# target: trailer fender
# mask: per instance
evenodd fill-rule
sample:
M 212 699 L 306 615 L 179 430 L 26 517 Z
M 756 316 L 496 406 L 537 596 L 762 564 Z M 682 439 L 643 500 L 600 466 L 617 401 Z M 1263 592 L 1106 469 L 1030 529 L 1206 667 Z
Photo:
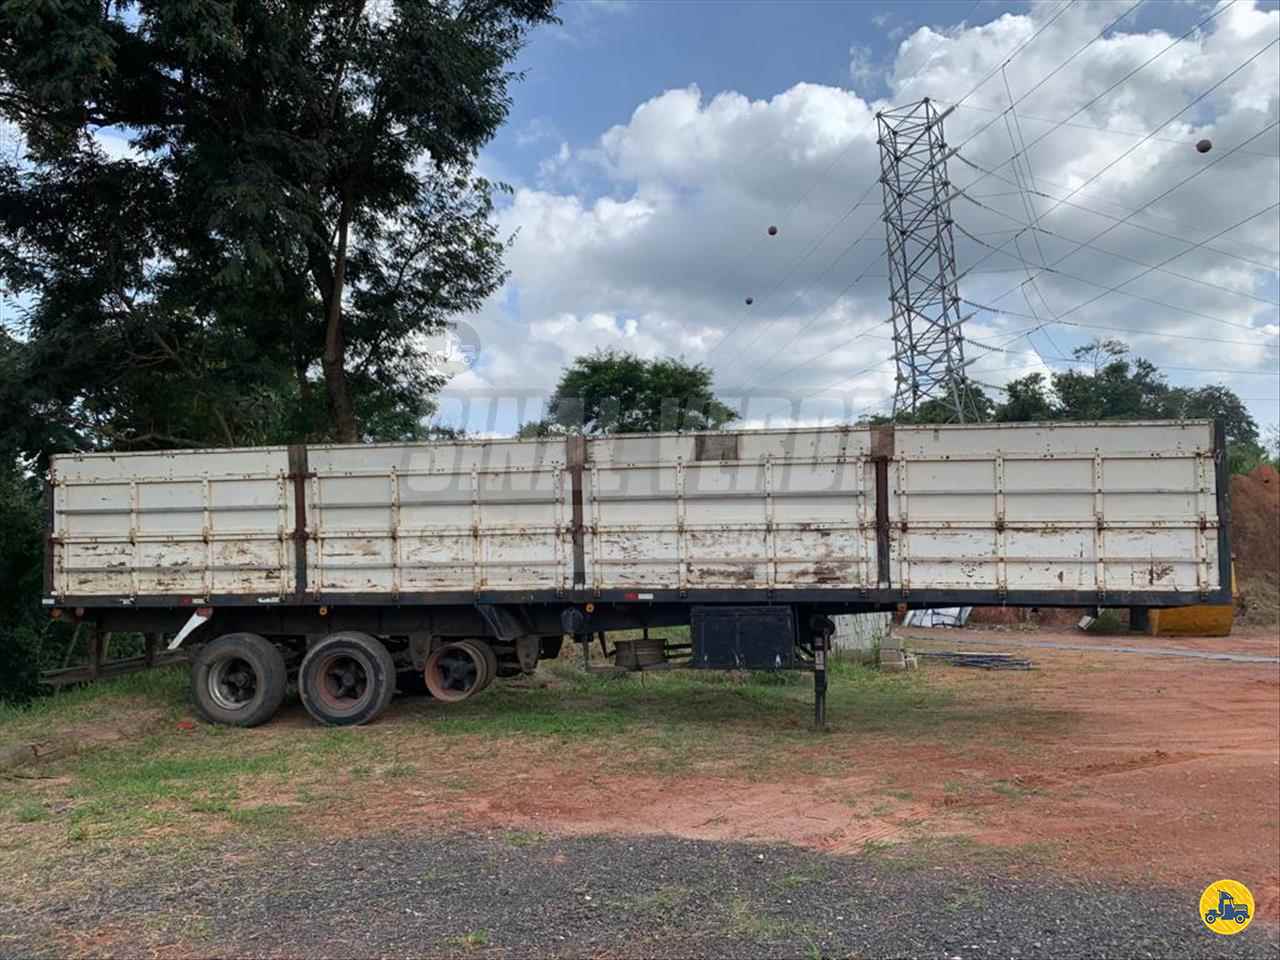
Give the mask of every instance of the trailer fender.
M 173 651 L 179 648 L 189 635 L 213 618 L 213 608 L 203 607 L 196 610 L 167 646 L 167 651 Z
M 533 628 L 525 611 L 519 606 L 511 607 L 488 604 L 476 604 L 477 609 L 495 639 L 514 643 L 518 638 L 533 633 Z

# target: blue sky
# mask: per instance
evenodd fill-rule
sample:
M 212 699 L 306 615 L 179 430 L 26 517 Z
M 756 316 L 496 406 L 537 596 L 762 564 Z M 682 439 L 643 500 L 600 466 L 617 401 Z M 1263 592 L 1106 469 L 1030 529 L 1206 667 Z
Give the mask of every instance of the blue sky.
M 669 89 L 695 85 L 710 93 L 732 89 L 754 99 L 768 98 L 800 81 L 846 87 L 851 81 L 851 49 L 862 47 L 869 69 L 857 92 L 877 97 L 887 92 L 878 72 L 890 65 L 897 43 L 911 30 L 923 25 L 945 27 L 991 21 L 1006 12 L 1026 14 L 1035 4 L 979 0 L 885 3 L 818 0 L 571 0 L 560 5 L 561 27 L 535 32 L 518 65 L 526 79 L 516 87 L 510 119 L 486 152 L 511 175 L 533 179 L 548 143 L 585 144 L 614 124 L 625 123 L 637 105 Z M 1137 30 L 1159 25 L 1175 35 L 1199 19 L 1205 4 L 1163 2 L 1138 8 L 1131 22 Z M 1257 6 L 1275 9 L 1276 0 Z
M 683 358 L 712 368 L 718 395 L 738 408 L 743 426 L 842 421 L 885 410 L 895 386 L 874 112 L 927 96 L 945 105 L 965 99 L 946 122 L 947 140 L 961 149 L 950 164 L 961 296 L 977 304 L 965 327 L 973 375 L 995 393 L 1012 378 L 1069 368 L 1071 351 L 1096 337 L 1118 337 L 1166 370 L 1174 384 L 1229 383 L 1264 427 L 1280 421 L 1280 7 L 1278 0 L 1073 0 L 894 3 L 569 0 L 560 7 L 563 25 L 536 30 L 520 58 L 509 122 L 480 155 L 480 171 L 513 187 L 498 205 L 499 228 L 511 238 L 508 283 L 466 322 L 480 348 L 472 366 L 459 365 L 441 397 L 439 420 L 475 433 L 508 434 L 538 416 L 566 363 L 599 348 Z M 124 134 L 102 131 L 104 147 L 127 151 Z M 1193 148 L 1204 137 L 1216 145 L 1205 155 Z
M 969 337 L 995 347 L 974 367 L 990 384 L 1067 365 L 1060 358 L 1095 336 L 1117 335 L 1168 370 L 1174 383 L 1231 382 L 1264 425 L 1280 420 L 1276 366 L 1280 329 L 1280 219 L 1266 204 L 1280 201 L 1280 50 L 1277 2 L 1147 2 L 1104 31 L 1134 1 L 1054 0 L 1038 3 L 636 2 L 577 1 L 562 5 L 563 26 L 537 31 L 521 58 L 510 121 L 482 156 L 482 169 L 516 188 L 501 210 L 502 226 L 516 235 L 508 286 L 470 322 L 482 342 L 480 361 L 448 386 L 440 418 L 475 431 L 503 433 L 534 417 L 565 363 L 591 349 L 617 349 L 707 363 L 747 424 L 839 420 L 883 405 L 893 387 L 887 299 L 873 111 L 924 96 L 956 100 L 1007 59 L 1007 71 L 980 86 L 948 121 L 948 142 L 969 142 L 949 173 L 984 205 L 958 201 L 955 218 L 973 234 L 991 236 L 1031 209 L 1044 219 L 1040 236 L 1045 263 L 1066 256 L 1058 271 L 1042 271 L 1027 234 L 962 281 L 961 295 L 1009 312 L 980 311 L 969 324 Z M 1018 161 L 1001 114 L 1011 96 L 1029 148 Z M 961 270 L 981 260 L 989 250 L 958 238 Z M 1205 247 L 1191 246 L 1249 215 L 1253 218 Z M 1219 145 L 1207 156 L 1191 147 L 1203 135 Z M 1101 284 L 1121 288 L 1088 305 Z M 1210 21 L 1182 41 L 1178 36 L 1211 13 Z M 777 239 L 764 239 L 770 222 L 782 226 Z

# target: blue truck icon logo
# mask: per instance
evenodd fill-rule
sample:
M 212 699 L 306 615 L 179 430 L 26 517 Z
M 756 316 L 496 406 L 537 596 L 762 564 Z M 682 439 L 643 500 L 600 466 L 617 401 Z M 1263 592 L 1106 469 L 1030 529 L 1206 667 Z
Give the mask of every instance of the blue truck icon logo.
M 1249 908 L 1246 904 L 1236 903 L 1231 893 L 1225 890 L 1219 891 L 1217 908 L 1208 910 L 1204 916 L 1205 922 L 1212 925 L 1219 921 L 1233 921 L 1238 924 L 1245 924 L 1249 918 Z

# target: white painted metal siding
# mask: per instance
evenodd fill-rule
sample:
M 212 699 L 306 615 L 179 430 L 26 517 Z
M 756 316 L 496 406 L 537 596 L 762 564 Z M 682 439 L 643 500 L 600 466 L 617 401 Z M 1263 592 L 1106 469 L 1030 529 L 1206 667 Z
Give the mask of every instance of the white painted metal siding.
M 878 582 L 875 481 L 871 431 L 863 427 L 601 437 L 588 440 L 582 474 L 583 573 L 588 590 L 806 589 L 821 590 L 893 589 L 994 592 L 1136 590 L 1192 594 L 1219 588 L 1216 494 L 1211 424 L 1187 423 L 898 427 L 889 472 L 890 583 Z M 488 591 L 574 590 L 573 482 L 564 438 L 308 448 L 306 495 L 308 593 L 386 595 Z M 80 597 L 251 595 L 283 598 L 295 593 L 294 491 L 285 447 L 255 449 L 55 457 L 53 595 Z
M 874 479 L 866 455 L 871 437 L 868 429 L 827 429 L 745 432 L 712 437 L 676 434 L 623 435 L 589 440 L 585 481 L 587 583 L 597 589 L 808 588 L 856 588 L 875 581 Z
M 571 502 L 565 467 L 565 442 L 557 441 L 492 441 L 464 443 L 310 447 L 307 497 L 309 578 L 315 590 L 328 593 L 414 593 L 440 591 L 569 589 L 572 585 Z
M 286 595 L 294 590 L 291 544 L 284 538 L 293 532 L 285 447 L 131 454 L 66 455 L 55 458 L 54 521 L 55 550 L 54 585 L 56 595 L 177 595 L 188 597 L 227 594 Z
M 914 590 L 1143 590 L 1193 593 L 1219 587 L 1216 494 L 1212 425 L 1206 422 L 1177 423 L 1021 424 L 896 428 L 894 465 L 889 477 L 893 583 Z

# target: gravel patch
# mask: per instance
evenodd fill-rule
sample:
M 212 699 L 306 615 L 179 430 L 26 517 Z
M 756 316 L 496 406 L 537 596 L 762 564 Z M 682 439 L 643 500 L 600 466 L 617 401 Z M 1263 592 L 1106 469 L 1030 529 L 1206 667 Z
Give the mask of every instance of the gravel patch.
M 220 850 L 211 856 L 141 853 L 128 862 L 85 859 L 79 869 L 100 871 L 101 881 L 86 894 L 42 896 L 34 910 L 0 904 L 0 956 L 68 955 L 388 957 L 436 955 L 483 957 L 959 957 L 1280 957 L 1277 929 L 1257 921 L 1240 934 L 1226 938 L 1208 932 L 1197 918 L 1198 891 L 1068 882 L 1036 868 L 1013 875 L 912 861 L 910 866 L 878 856 L 837 857 L 791 847 L 617 836 L 569 838 L 496 832 L 491 835 L 389 835 L 331 842 L 277 841 Z

